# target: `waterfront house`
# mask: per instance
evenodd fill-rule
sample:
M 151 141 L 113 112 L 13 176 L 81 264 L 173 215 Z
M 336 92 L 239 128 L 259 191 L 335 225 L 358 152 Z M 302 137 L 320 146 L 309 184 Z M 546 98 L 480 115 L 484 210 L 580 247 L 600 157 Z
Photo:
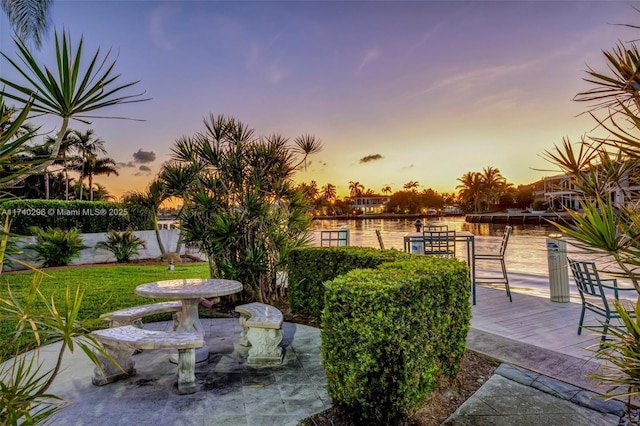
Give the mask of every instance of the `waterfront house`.
M 370 195 L 362 196 L 357 196 L 352 198 L 352 202 L 351 207 L 353 211 L 360 212 L 364 215 L 369 214 L 377 214 L 384 213 L 386 206 L 390 201 L 390 196 Z
M 543 190 L 536 192 L 534 199 L 540 199 L 540 195 L 544 201 L 551 207 L 556 210 L 563 210 L 565 207 L 576 211 L 580 209 L 580 201 L 584 196 L 575 186 L 573 182 L 573 176 L 569 175 L 557 175 L 549 177 L 543 178 Z M 633 172 L 621 178 L 616 185 L 610 186 L 609 193 L 612 200 L 617 204 L 630 206 L 636 204 L 640 199 L 640 187 L 637 183 L 640 176 L 640 170 L 633 170 Z

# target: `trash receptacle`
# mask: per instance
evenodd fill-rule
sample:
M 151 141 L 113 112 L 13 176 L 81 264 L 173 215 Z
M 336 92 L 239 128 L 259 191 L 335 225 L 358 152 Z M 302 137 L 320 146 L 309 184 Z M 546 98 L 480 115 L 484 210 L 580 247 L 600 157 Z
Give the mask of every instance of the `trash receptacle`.
M 424 240 L 421 236 L 420 238 L 410 238 L 410 253 L 415 254 L 424 254 Z
M 562 240 L 561 235 L 551 234 L 546 240 L 547 248 L 550 294 L 550 298 L 552 302 L 557 302 L 566 303 L 570 302 L 567 257 L 566 241 Z

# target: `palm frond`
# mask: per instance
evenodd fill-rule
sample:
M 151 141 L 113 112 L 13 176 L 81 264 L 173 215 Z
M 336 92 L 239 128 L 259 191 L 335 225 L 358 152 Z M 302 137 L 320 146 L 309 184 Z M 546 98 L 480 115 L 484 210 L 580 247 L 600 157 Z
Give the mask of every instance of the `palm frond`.
M 41 47 L 42 43 L 50 24 L 50 7 L 54 0 L 2 0 L 1 4 L 16 34 L 23 40 L 28 41 L 32 41 L 37 48 Z

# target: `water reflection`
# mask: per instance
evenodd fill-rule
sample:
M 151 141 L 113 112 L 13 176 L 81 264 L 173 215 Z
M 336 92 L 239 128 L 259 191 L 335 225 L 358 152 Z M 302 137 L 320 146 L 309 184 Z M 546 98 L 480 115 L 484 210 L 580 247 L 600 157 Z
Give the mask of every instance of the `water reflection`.
M 415 232 L 414 219 L 363 219 L 359 220 L 318 220 L 313 223 L 314 229 L 313 244 L 320 246 L 320 230 L 336 230 L 342 227 L 350 229 L 350 245 L 354 246 L 380 248 L 375 232 L 380 229 L 385 248 L 390 249 L 404 250 L 404 236 L 409 232 Z M 557 229 L 552 225 L 513 224 L 514 231 L 510 240 L 506 255 L 509 271 L 539 275 L 546 275 L 548 271 L 546 238 L 551 233 L 558 233 Z M 471 232 L 476 235 L 475 244 L 477 250 L 481 251 L 498 250 L 506 224 L 476 223 L 466 223 L 463 216 L 430 219 L 427 223 L 442 225 L 448 225 L 450 230 Z M 455 251 L 460 251 L 461 258 L 465 257 L 465 247 L 462 243 Z M 571 252 L 575 249 L 570 247 Z
M 411 232 L 415 231 L 414 223 L 415 219 L 355 219 L 351 220 L 315 220 L 313 223 L 313 230 L 330 229 L 337 229 L 342 227 L 346 227 L 353 231 L 373 231 L 378 230 L 382 231 Z M 447 216 L 449 217 L 432 218 L 425 222 L 429 223 L 448 226 L 450 230 L 463 231 L 467 231 L 479 236 L 500 236 L 504 233 L 505 223 L 466 223 L 464 216 Z M 548 234 L 557 232 L 557 228 L 551 224 L 511 224 L 514 236 L 547 236 Z

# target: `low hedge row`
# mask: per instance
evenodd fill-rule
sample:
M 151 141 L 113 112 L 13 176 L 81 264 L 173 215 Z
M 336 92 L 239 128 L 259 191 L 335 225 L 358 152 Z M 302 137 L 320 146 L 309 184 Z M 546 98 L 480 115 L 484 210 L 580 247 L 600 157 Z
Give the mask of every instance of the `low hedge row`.
M 402 259 L 410 259 L 412 255 L 395 250 L 381 250 L 370 248 L 347 246 L 349 247 L 308 247 L 295 250 L 290 253 L 288 271 L 288 297 L 290 308 L 293 313 L 310 314 L 320 317 L 324 304 L 324 283 L 350 271 L 355 269 L 374 268 L 384 263 Z
M 114 230 L 122 231 L 127 229 L 140 230 L 146 230 L 153 229 L 153 222 L 148 210 L 139 206 L 126 206 L 121 203 L 94 201 L 33 200 L 11 200 L 0 203 L 0 216 L 3 223 L 5 214 L 9 214 L 11 218 L 11 232 L 20 235 L 30 235 L 29 227 L 35 226 L 41 229 L 52 228 L 59 228 L 66 230 L 76 228 L 82 233 L 96 233 Z
M 436 384 L 439 374 L 456 375 L 465 352 L 465 341 L 471 317 L 470 286 L 467 266 L 458 260 L 421 257 L 381 265 L 378 269 L 353 270 L 326 283 L 325 306 L 322 315 L 321 337 L 323 362 L 328 382 L 327 389 L 337 407 L 356 424 L 396 424 L 406 417 Z

